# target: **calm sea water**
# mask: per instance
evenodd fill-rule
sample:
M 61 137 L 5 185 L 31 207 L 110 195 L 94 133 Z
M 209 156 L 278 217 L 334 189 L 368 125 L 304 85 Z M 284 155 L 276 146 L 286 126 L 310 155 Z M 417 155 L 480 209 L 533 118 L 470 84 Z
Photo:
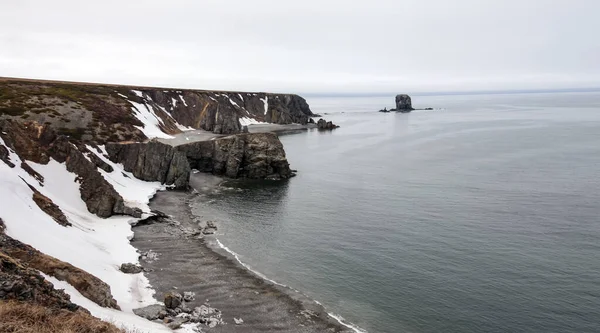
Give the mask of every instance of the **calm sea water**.
M 423 111 L 404 114 L 374 112 L 393 103 L 393 98 L 308 98 L 313 110 L 343 127 L 331 132 L 311 132 L 281 137 L 293 168 L 299 171 L 297 177 L 285 183 L 253 183 L 232 185 L 241 188 L 210 196 L 210 203 L 196 203 L 196 214 L 215 217 L 221 221 L 219 239 L 252 267 L 275 280 L 299 290 L 322 303 L 329 309 L 370 332 L 600 332 L 600 93 L 569 93 L 561 94 L 541 94 L 413 97 L 414 106 L 444 108 L 440 111 Z

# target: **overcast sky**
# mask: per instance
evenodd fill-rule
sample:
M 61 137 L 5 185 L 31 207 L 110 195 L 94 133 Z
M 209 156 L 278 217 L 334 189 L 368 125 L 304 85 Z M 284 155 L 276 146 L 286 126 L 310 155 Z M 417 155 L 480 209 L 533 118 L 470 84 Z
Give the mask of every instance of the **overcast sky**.
M 5 76 L 213 89 L 295 92 L 402 92 L 588 87 L 600 87 L 600 0 L 373 0 L 367 1 L 337 0 L 162 0 L 98 0 L 94 1 L 70 0 L 0 0 L 0 76 Z

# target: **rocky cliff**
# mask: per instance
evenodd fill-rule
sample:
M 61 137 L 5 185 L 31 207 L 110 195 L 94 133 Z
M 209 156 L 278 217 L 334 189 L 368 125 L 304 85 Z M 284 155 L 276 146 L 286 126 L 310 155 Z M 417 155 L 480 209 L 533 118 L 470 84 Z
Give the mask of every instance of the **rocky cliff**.
M 243 134 L 207 141 L 192 143 L 178 146 L 175 148 L 185 154 L 192 168 L 203 172 L 207 172 L 232 178 L 269 179 L 286 179 L 294 176 L 287 160 L 283 146 L 275 133 L 254 133 L 252 134 Z
M 175 134 L 186 128 L 203 129 L 218 134 L 232 134 L 241 132 L 244 125 L 263 122 L 276 124 L 307 123 L 313 114 L 308 104 L 302 97 L 292 94 L 284 94 L 188 90 L 75 83 L 6 79 L 0 78 L 0 119 L 14 119 L 34 121 L 40 124 L 48 124 L 56 128 L 57 132 L 71 137 L 100 143 L 122 141 L 140 141 L 158 133 Z
M 253 134 L 240 134 L 207 141 L 203 141 L 180 145 L 175 147 L 156 141 L 148 143 L 110 143 L 105 146 L 108 156 L 114 163 L 122 163 L 126 171 L 132 172 L 137 178 L 150 181 L 159 181 L 165 184 L 173 185 L 178 189 L 187 188 L 191 169 L 195 169 L 200 171 L 233 178 L 266 179 L 287 179 L 294 175 L 286 158 L 283 146 L 276 135 L 272 133 L 255 133 Z

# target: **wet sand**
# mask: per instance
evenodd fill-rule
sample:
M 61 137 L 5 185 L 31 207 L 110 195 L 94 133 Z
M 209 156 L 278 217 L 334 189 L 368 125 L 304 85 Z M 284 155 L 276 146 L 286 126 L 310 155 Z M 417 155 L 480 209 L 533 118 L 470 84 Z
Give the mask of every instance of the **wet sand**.
M 142 252 L 150 250 L 158 253 L 158 260 L 149 262 L 141 261 L 144 268 L 150 271 L 146 274 L 157 293 L 156 298 L 160 300 L 163 294 L 170 291 L 191 291 L 196 293 L 196 300 L 188 304 L 192 308 L 207 302 L 212 306 L 222 311 L 225 324 L 211 328 L 202 326 L 204 332 L 352 332 L 352 330 L 340 324 L 326 313 L 323 307 L 299 293 L 265 280 L 247 270 L 229 253 L 217 246 L 215 237 L 211 235 L 203 236 L 193 235 L 194 230 L 198 230 L 198 221 L 191 213 L 189 203 L 195 194 L 180 192 L 159 192 L 151 202 L 151 208 L 167 214 L 170 218 L 163 218 L 134 227 L 135 237 L 131 243 Z M 220 179 L 211 175 L 197 174 L 191 178 L 192 187 L 200 191 L 210 190 L 220 183 Z M 243 319 L 243 324 L 235 325 L 234 318 Z

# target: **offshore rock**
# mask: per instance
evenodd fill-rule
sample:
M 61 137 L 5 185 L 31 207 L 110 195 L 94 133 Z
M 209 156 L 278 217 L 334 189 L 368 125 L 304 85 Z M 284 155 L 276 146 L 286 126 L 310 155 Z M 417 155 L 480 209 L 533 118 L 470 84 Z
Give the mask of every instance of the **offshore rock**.
M 396 111 L 407 112 L 409 112 L 413 110 L 411 98 L 409 95 L 404 94 L 400 94 L 395 96 Z
M 329 130 L 337 128 L 339 128 L 339 126 L 334 124 L 330 121 L 326 121 L 322 118 L 318 120 L 317 124 L 317 128 L 321 130 Z

